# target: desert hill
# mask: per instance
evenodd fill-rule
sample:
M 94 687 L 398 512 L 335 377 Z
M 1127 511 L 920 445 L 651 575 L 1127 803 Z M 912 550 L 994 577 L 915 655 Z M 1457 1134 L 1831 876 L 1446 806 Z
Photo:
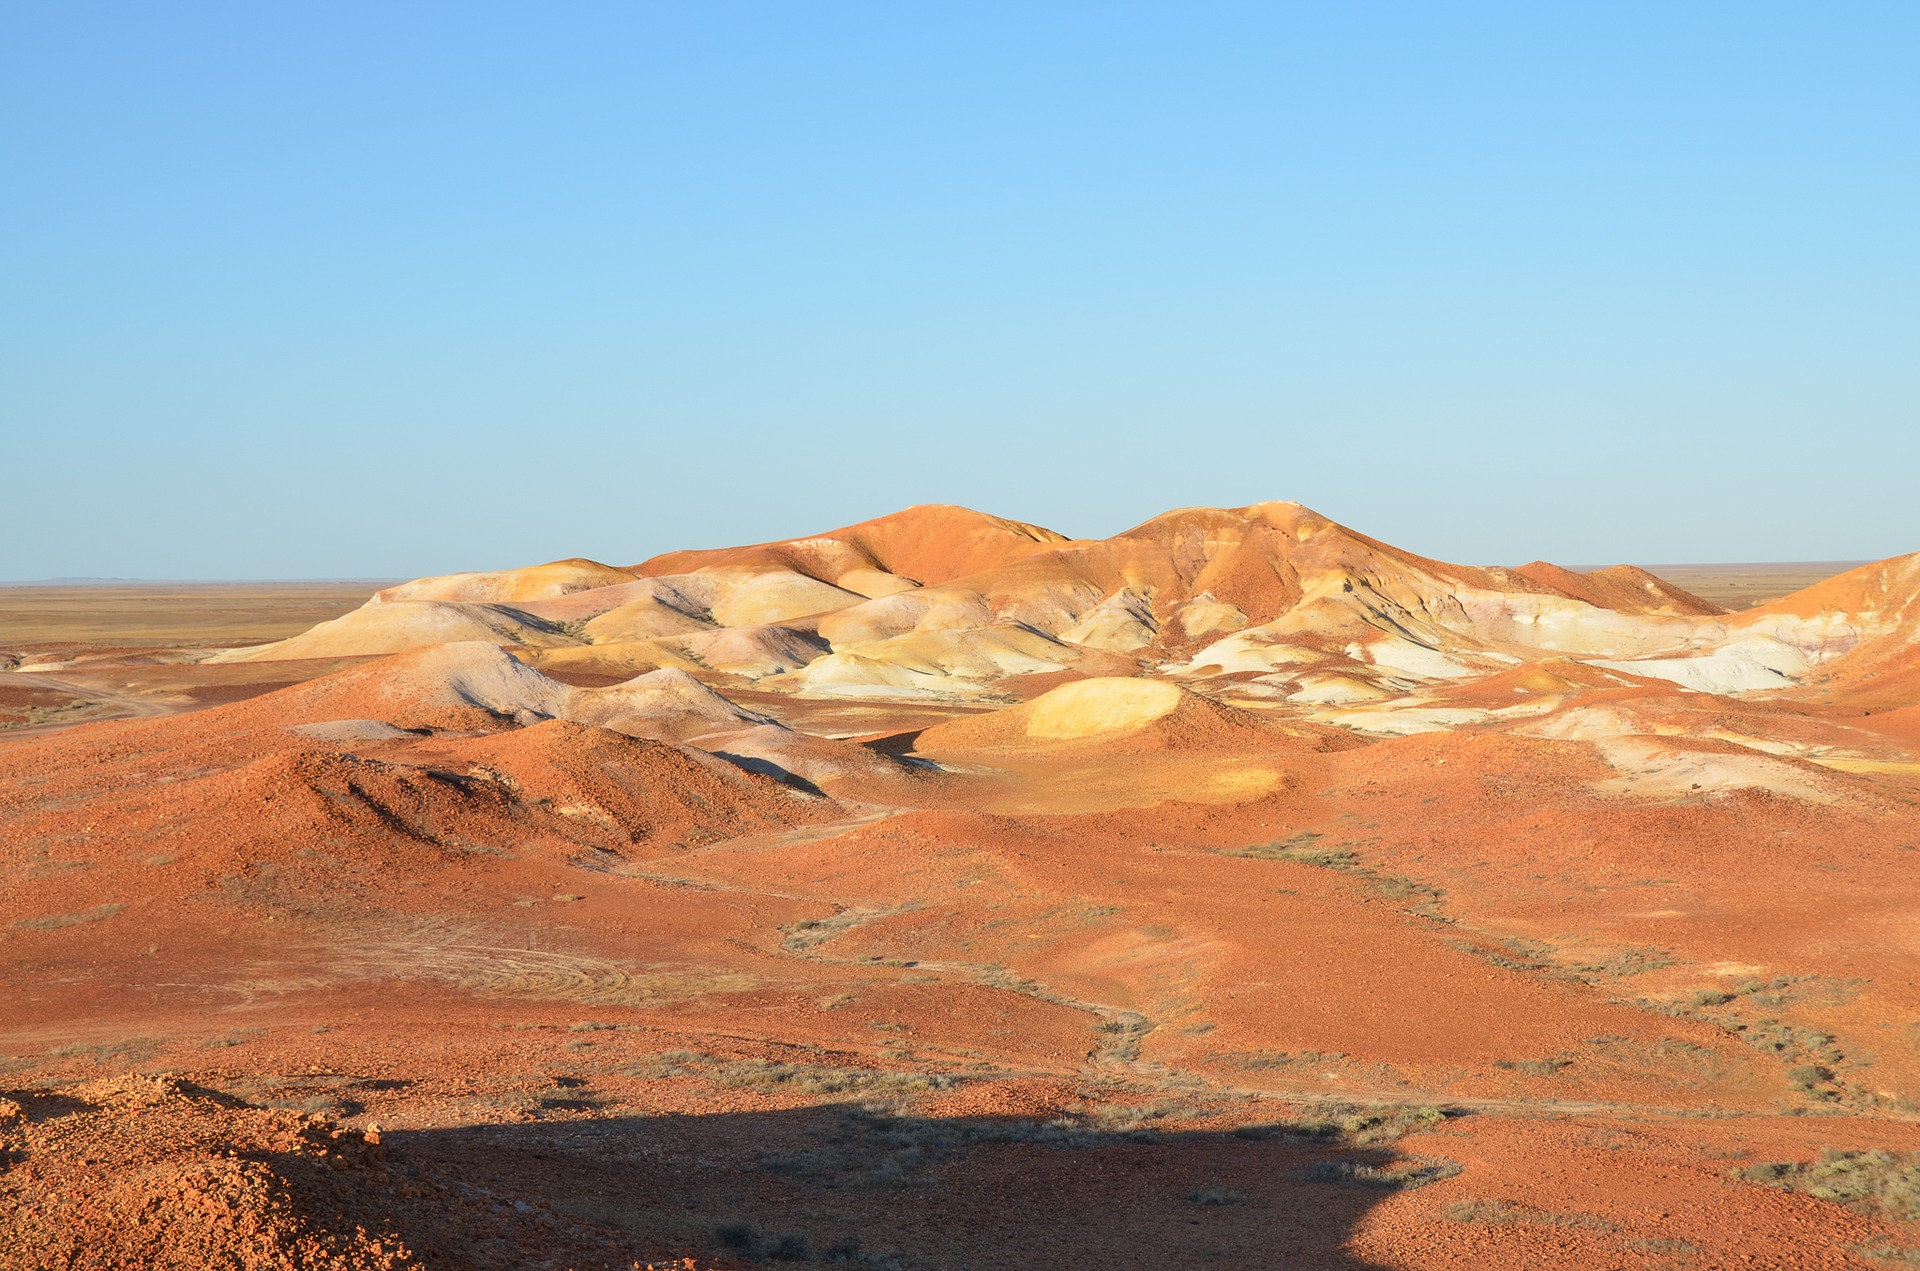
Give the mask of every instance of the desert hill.
M 743 547 L 669 552 L 632 567 L 632 573 L 652 577 L 699 572 L 729 565 L 787 570 L 871 597 L 906 587 L 938 584 L 958 576 L 1004 565 L 1049 544 L 1066 542 L 1066 537 L 1049 529 L 952 506 L 924 505 L 806 538 Z
M 1617 565 L 1582 573 L 1540 560 L 1516 568 L 1512 572 L 1557 594 L 1582 600 L 1594 606 L 1632 613 L 1654 613 L 1704 616 L 1726 612 L 1722 607 L 1702 599 L 1643 569 L 1627 565 Z
M 1809 688 L 1867 708 L 1885 709 L 1911 704 L 1920 685 L 1920 552 L 1865 565 L 1742 614 L 1739 627 L 1758 636 L 1770 635 L 1797 643 L 1812 650 L 1817 664 L 1807 680 Z
M 499 603 L 515 603 L 553 599 L 580 592 L 631 582 L 635 575 L 582 558 L 573 558 L 523 569 L 459 574 L 420 579 L 376 592 L 373 600 L 381 603 L 416 600 Z
M 437 600 L 377 601 L 283 641 L 213 655 L 212 661 L 298 660 L 381 655 L 460 641 L 486 641 L 503 646 L 537 646 L 572 642 L 561 630 L 522 611 L 499 605 Z
M 558 673 L 629 677 L 658 668 L 804 698 L 947 701 L 1002 699 L 1036 677 L 1141 675 L 1217 685 L 1216 695 L 1329 704 L 1388 700 L 1432 683 L 1473 680 L 1521 664 L 1559 657 L 1709 693 L 1765 693 L 1811 681 L 1904 683 L 1916 581 L 1912 557 L 1873 566 L 1736 616 L 1630 565 L 1582 573 L 1539 561 L 1511 568 L 1450 565 L 1379 542 L 1291 502 L 1232 509 L 1181 508 L 1102 540 L 1086 540 L 956 507 L 921 507 L 806 538 L 743 547 L 666 553 L 623 571 L 578 559 L 519 570 L 422 580 L 383 591 L 360 610 L 279 643 L 216 655 L 218 660 L 259 661 L 376 655 L 460 640 L 490 640 Z

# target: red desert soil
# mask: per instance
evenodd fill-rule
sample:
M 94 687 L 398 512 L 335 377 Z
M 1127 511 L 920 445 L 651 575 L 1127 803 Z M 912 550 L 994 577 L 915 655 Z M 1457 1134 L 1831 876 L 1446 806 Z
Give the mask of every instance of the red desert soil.
M 166 644 L 99 631 L 7 647 L 0 689 L 0 1248 L 0 1268 L 87 1267 L 1269 1268 L 1885 1267 L 1920 1256 L 1920 565 L 1900 557 L 1733 614 L 1645 571 L 1450 566 L 1365 538 L 1293 504 L 1176 511 L 1099 541 L 954 508 L 924 508 L 793 542 L 670 554 L 624 570 L 582 560 L 405 583 L 285 647 L 227 639 L 234 617 Z M 520 633 L 533 644 L 434 638 L 477 631 Z

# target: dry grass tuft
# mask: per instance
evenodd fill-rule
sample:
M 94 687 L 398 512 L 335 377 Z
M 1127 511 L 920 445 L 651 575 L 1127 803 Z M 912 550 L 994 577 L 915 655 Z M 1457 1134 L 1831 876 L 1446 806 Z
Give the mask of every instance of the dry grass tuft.
M 78 913 L 17 920 L 14 927 L 36 930 L 52 930 L 99 921 L 112 916 L 125 908 L 125 904 L 107 903 L 86 911 Z
M 1813 1163 L 1770 1162 L 1750 1167 L 1742 1174 L 1747 1180 L 1845 1204 L 1863 1212 L 1878 1214 L 1904 1221 L 1920 1218 L 1920 1153 L 1906 1154 L 1883 1151 L 1856 1152 L 1828 1149 Z

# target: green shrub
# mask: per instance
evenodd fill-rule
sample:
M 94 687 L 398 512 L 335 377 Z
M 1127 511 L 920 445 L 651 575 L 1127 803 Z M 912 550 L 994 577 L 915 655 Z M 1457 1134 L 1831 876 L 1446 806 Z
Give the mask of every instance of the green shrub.
M 709 1075 L 720 1085 L 769 1093 L 788 1091 L 809 1094 L 837 1094 L 878 1092 L 911 1093 L 951 1090 L 960 1084 L 960 1079 L 951 1075 L 813 1066 L 762 1060 L 741 1060 L 719 1066 Z
M 1800 1192 L 1816 1198 L 1840 1202 L 1858 1210 L 1904 1220 L 1920 1219 L 1920 1153 L 1903 1154 L 1884 1151 L 1859 1152 L 1828 1149 L 1814 1163 L 1768 1162 L 1748 1168 L 1743 1175 L 1749 1181 Z
M 1442 1158 L 1414 1157 L 1377 1164 L 1363 1161 L 1331 1160 L 1317 1162 L 1305 1171 L 1301 1177 L 1310 1182 L 1411 1189 L 1460 1174 L 1463 1168 L 1458 1162 Z
M 1570 1066 L 1571 1060 L 1556 1057 L 1540 1060 L 1497 1060 L 1495 1066 L 1502 1069 L 1520 1072 L 1531 1076 L 1542 1077 L 1551 1076 Z

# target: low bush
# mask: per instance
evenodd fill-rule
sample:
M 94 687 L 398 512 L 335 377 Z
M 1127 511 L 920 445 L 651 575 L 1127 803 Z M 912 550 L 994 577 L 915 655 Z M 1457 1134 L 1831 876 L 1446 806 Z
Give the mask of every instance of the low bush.
M 1606 1231 L 1616 1230 L 1613 1224 L 1595 1216 L 1535 1210 L 1504 1199 L 1471 1199 L 1450 1205 L 1445 1212 L 1448 1219 L 1456 1222 L 1495 1226 L 1546 1226 L 1575 1227 Z
M 1800 1192 L 1816 1198 L 1840 1202 L 1863 1212 L 1876 1213 L 1901 1220 L 1920 1219 L 1920 1153 L 1906 1154 L 1883 1151 L 1858 1152 L 1828 1149 L 1813 1163 L 1771 1162 L 1757 1165 L 1744 1170 L 1746 1180 Z
M 1317 1162 L 1305 1171 L 1301 1177 L 1310 1182 L 1411 1189 L 1460 1174 L 1464 1166 L 1457 1162 L 1443 1158 L 1412 1157 L 1379 1164 L 1364 1161 L 1332 1160 Z

